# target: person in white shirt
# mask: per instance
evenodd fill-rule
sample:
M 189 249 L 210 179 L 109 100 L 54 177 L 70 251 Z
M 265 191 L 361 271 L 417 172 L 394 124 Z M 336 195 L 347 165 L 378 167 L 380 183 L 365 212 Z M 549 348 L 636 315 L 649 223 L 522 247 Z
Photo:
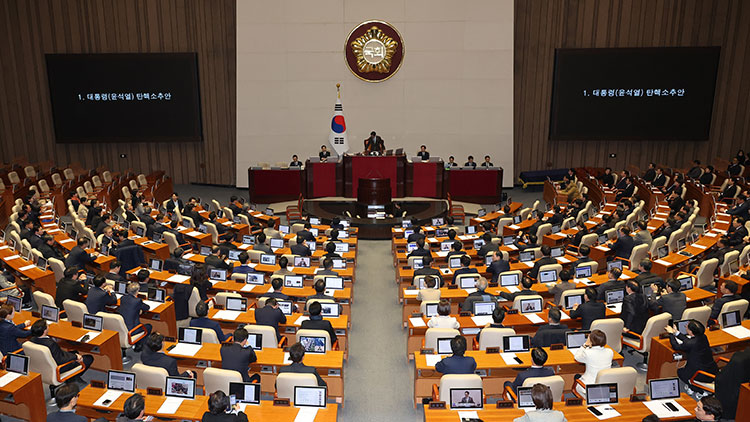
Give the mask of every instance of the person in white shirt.
M 437 277 L 427 275 L 424 279 L 425 288 L 420 289 L 418 293 L 417 298 L 420 302 L 425 301 L 435 301 L 440 300 L 441 296 L 441 291 L 435 288 L 437 281 Z
M 442 299 L 439 303 L 437 309 L 438 315 L 431 317 L 427 324 L 428 328 L 440 328 L 459 329 L 460 325 L 455 317 L 450 316 L 451 310 L 451 306 L 450 302 L 446 299 Z
M 576 375 L 576 379 L 580 378 L 584 384 L 592 384 L 596 382 L 596 377 L 600 370 L 611 368 L 614 353 L 611 348 L 606 348 L 607 341 L 606 334 L 600 330 L 592 330 L 584 345 L 576 350 L 574 354 L 575 360 L 586 365 L 585 373 L 580 376 Z M 585 396 L 586 393 L 585 388 L 576 385 L 578 392 Z

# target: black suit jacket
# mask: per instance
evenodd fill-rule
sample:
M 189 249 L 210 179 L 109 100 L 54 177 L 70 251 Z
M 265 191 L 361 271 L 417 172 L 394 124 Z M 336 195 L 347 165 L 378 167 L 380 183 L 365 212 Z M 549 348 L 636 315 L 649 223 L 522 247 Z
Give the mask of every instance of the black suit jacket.
M 94 262 L 95 261 L 95 257 L 91 255 L 79 246 L 75 246 L 71 251 L 65 261 L 65 267 L 68 268 L 75 266 L 80 270 L 85 269 L 85 266 Z
M 262 308 L 256 309 L 255 314 L 256 324 L 270 326 L 274 327 L 277 332 L 277 340 L 280 339 L 280 334 L 278 330 L 278 325 L 286 323 L 286 317 L 280 309 L 275 309 L 268 305 L 267 305 Z
M 477 255 L 484 258 L 488 253 L 494 253 L 494 252 L 499 250 L 499 246 L 496 244 L 491 242 L 484 245 L 477 251 Z
M 650 182 L 654 181 L 656 174 L 655 169 L 648 169 L 644 174 L 643 178 L 645 181 Z
M 535 335 L 531 340 L 531 345 L 534 347 L 548 347 L 552 344 L 565 344 L 565 332 L 569 330 L 568 326 L 564 324 L 554 325 L 546 324 L 539 327 Z
M 686 297 L 684 293 L 679 292 L 670 293 L 664 294 L 657 299 L 652 299 L 650 302 L 650 307 L 655 313 L 666 312 L 671 314 L 674 321 L 680 320 L 686 308 Z
M 438 282 L 442 288 L 443 284 L 443 279 L 442 275 L 439 270 L 431 267 L 424 267 L 414 271 L 414 276 L 427 275 L 434 276 L 438 278 Z
M 646 296 L 639 292 L 636 292 L 625 296 L 622 309 L 621 317 L 625 323 L 624 327 L 638 334 L 642 333 L 649 316 L 648 309 L 648 302 Z
M 226 269 L 230 275 L 232 267 L 223 260 L 217 256 L 212 254 L 205 258 L 205 265 L 213 267 L 217 269 Z
M 230 344 L 222 344 L 220 351 L 222 363 L 222 369 L 233 370 L 242 374 L 243 382 L 251 382 L 248 372 L 251 364 L 257 361 L 257 357 L 252 347 L 243 348 L 239 343 L 232 343 Z
M 298 255 L 302 257 L 308 257 L 312 255 L 310 248 L 303 244 L 295 244 L 290 247 L 291 254 Z
M 306 373 L 313 374 L 316 376 L 319 386 L 326 386 L 326 383 L 318 373 L 315 367 L 305 365 L 301 362 L 297 363 L 293 363 L 287 366 L 279 368 L 278 372 L 279 374 L 287 372 L 294 373 Z
M 534 265 L 528 273 L 530 277 L 535 278 L 537 277 L 539 269 L 544 265 L 557 264 L 557 259 L 550 257 L 542 257 L 534 263 Z
M 661 277 L 653 273 L 646 271 L 647 272 L 642 272 L 637 276 L 635 277 L 634 281 L 638 282 L 642 286 L 655 283 L 662 288 L 666 285 Z
M 323 319 L 315 319 L 314 321 L 312 316 L 310 320 L 303 321 L 301 325 L 301 329 L 323 330 L 327 331 L 330 337 L 331 341 L 331 345 L 335 344 L 337 340 L 337 336 L 332 326 L 330 321 Z
M 606 308 L 605 304 L 600 302 L 593 302 L 589 301 L 578 306 L 577 309 L 570 311 L 570 318 L 576 318 L 580 317 L 582 320 L 582 329 L 587 330 L 591 328 L 591 323 L 595 320 L 605 318 Z
M 653 179 L 652 184 L 652 185 L 656 187 L 660 187 L 664 185 L 666 182 L 666 176 L 663 174 L 659 175 L 658 175 Z
M 159 367 L 167 370 L 169 376 L 181 376 L 178 369 L 177 363 L 177 359 L 169 356 L 162 352 L 153 352 L 149 347 L 144 347 L 141 356 L 141 360 L 144 365 Z
M 689 338 L 683 334 L 669 335 L 670 344 L 674 350 L 686 352 L 685 361 L 685 367 L 678 369 L 678 376 L 686 383 L 699 369 L 712 374 L 716 374 L 718 367 L 714 359 L 707 337 L 703 335 L 692 338 Z M 705 377 L 698 376 L 697 381 L 705 380 Z M 675 341 L 676 338 L 680 339 L 682 343 Z
M 492 274 L 491 282 L 498 282 L 499 274 L 503 272 L 510 271 L 510 267 L 509 262 L 502 259 L 496 261 L 492 261 L 490 265 L 486 268 L 488 273 Z
M 175 208 L 175 204 L 171 199 L 167 202 L 166 206 L 166 210 L 171 213 L 174 212 Z M 177 203 L 177 208 L 178 210 L 182 210 L 184 208 L 184 204 L 182 200 L 178 198 Z
M 98 287 L 91 287 L 88 292 L 86 304 L 89 313 L 94 314 L 105 310 L 105 306 L 109 305 L 113 305 L 117 302 L 117 298 L 114 293 L 110 294 Z
M 612 246 L 612 250 L 615 256 L 622 258 L 629 259 L 633 249 L 634 245 L 634 239 L 630 236 L 620 236 Z
M 61 260 L 65 260 L 64 256 L 58 251 L 54 248 L 43 242 L 37 249 L 42 253 L 43 257 L 47 259 L 51 258 L 55 258 Z
M 625 289 L 627 283 L 623 280 L 610 280 L 600 285 L 597 289 L 598 295 L 597 300 L 604 300 L 606 296 L 606 291 L 616 289 Z
M 79 281 L 68 278 L 64 278 L 59 281 L 57 286 L 55 298 L 55 303 L 58 308 L 63 309 L 63 300 L 69 299 L 80 302 L 83 302 L 83 296 L 87 294 L 87 288 Z
M 43 338 L 41 337 L 32 337 L 31 340 L 34 343 L 38 344 L 43 345 L 49 348 L 52 356 L 58 366 L 76 360 L 77 356 L 73 353 L 62 350 L 55 340 L 48 337 Z
M 500 293 L 500 297 L 508 301 L 514 301 L 516 297 L 521 296 L 534 295 L 538 295 L 539 293 L 533 290 L 524 288 L 518 292 L 513 293 L 509 293 L 502 291 Z
M 88 418 L 85 417 L 72 412 L 57 411 L 47 415 L 46 422 L 88 422 Z
M 726 419 L 734 419 L 736 414 L 740 388 L 740 384 L 750 382 L 750 348 L 742 351 L 735 352 L 729 363 L 720 370 L 717 375 L 715 381 L 716 390 L 715 395 L 721 402 L 723 411 L 723 417 Z
M 315 241 L 316 239 L 312 234 L 312 233 L 305 229 L 306 230 L 301 230 L 297 232 L 297 236 L 307 241 Z
M 742 297 L 738 295 L 734 294 L 723 296 L 715 301 L 712 307 L 712 310 L 710 315 L 710 319 L 718 319 L 719 315 L 724 304 L 736 300 L 742 299 Z
M 616 195 L 616 200 L 620 200 L 621 198 L 625 198 L 630 197 L 634 194 L 635 190 L 635 184 L 631 183 L 627 185 Z

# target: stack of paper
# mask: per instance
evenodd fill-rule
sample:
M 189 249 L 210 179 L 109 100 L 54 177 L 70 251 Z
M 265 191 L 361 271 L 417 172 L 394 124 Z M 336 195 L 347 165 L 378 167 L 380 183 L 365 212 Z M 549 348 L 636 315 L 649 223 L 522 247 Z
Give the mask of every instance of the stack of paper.
M 559 263 L 565 264 L 570 263 L 570 260 L 564 257 L 558 257 L 557 259 Z
M 418 290 L 416 290 L 404 289 L 404 291 L 403 295 L 406 296 L 417 296 L 418 292 Z
M 523 314 L 530 322 L 534 324 L 543 323 L 544 321 L 545 320 L 535 313 L 525 313 L 527 314 Z
M 202 235 L 202 233 L 198 231 L 193 230 L 186 233 L 188 236 L 195 237 Z
M 466 288 L 468 289 L 463 289 L 467 294 L 471 294 L 477 291 L 477 288 Z
M 297 319 L 294 323 L 295 325 L 300 326 L 305 321 L 309 320 L 311 318 L 308 316 L 301 316 L 297 318 Z
M 529 261 L 524 263 L 530 268 L 532 268 L 534 266 L 534 262 L 533 261 Z
M 731 327 L 727 328 L 724 328 L 723 331 L 739 339 L 742 339 L 750 337 L 750 329 L 748 329 L 740 325 L 738 326 Z
M 474 323 L 478 326 L 482 327 L 493 322 L 493 319 L 491 315 L 482 315 L 480 316 L 474 316 L 471 318 Z
M 426 325 L 422 317 L 410 317 L 409 320 L 413 327 L 425 327 Z
M 23 272 L 23 271 L 27 271 L 32 269 L 36 267 L 35 266 L 34 264 L 30 264 L 19 268 L 18 271 Z
M 425 357 L 427 367 L 428 366 L 433 367 L 435 366 L 437 362 L 441 361 L 445 356 L 443 355 L 438 355 L 432 354 L 434 355 L 424 355 Z
M 654 262 L 661 264 L 659 265 L 670 266 L 671 264 L 671 263 L 662 259 L 658 259 Z
M 97 331 L 88 331 L 88 332 L 80 337 L 75 341 L 80 342 L 81 342 L 84 336 L 88 335 L 89 339 L 85 342 L 88 343 L 95 338 L 101 334 L 101 332 Z
M 74 240 L 69 238 L 68 239 L 60 240 L 58 243 L 62 244 L 74 242 Z
M 519 226 L 514 224 L 512 225 L 507 226 L 511 229 L 515 230 L 519 229 Z
M 654 400 L 643 402 L 643 403 L 650 411 L 661 419 L 690 416 L 690 413 L 679 404 L 673 400 L 669 399 L 665 399 L 663 400 Z M 667 402 L 671 403 L 678 411 L 673 411 L 666 406 Z
M 171 397 L 167 397 L 160 407 L 157 411 L 157 413 L 162 414 L 172 414 L 176 413 L 184 399 L 184 398 Z
M 9 261 L 14 260 L 20 258 L 20 255 L 17 254 L 15 255 L 8 256 L 3 258 L 6 262 Z
M 143 303 L 149 306 L 149 311 L 152 311 L 161 305 L 163 304 L 160 302 L 153 301 L 149 300 L 143 300 Z
M 304 407 L 300 408 L 293 422 L 313 422 L 315 419 L 318 411 L 318 407 Z
M 21 374 L 13 372 L 7 372 L 6 374 L 1 377 L 0 378 L 0 387 L 4 387 L 5 386 L 14 380 L 22 376 Z
M 244 292 L 249 292 L 253 290 L 255 286 L 256 285 L 249 284 L 245 284 L 240 290 Z
M 510 245 L 504 245 L 507 247 L 512 250 L 516 250 L 518 249 L 516 245 L 512 244 L 508 244 Z
M 169 351 L 169 354 L 181 355 L 182 356 L 188 356 L 192 357 L 203 347 L 199 344 L 195 344 L 179 343 L 173 349 Z
M 458 411 L 458 413 L 459 421 L 468 420 L 479 420 L 479 416 L 477 411 Z
M 506 288 L 509 292 L 513 293 L 520 292 L 520 289 L 516 286 L 507 286 Z
M 562 312 L 561 310 L 561 322 L 562 320 L 566 320 L 570 319 L 569 315 L 565 312 Z
M 504 352 L 506 353 L 501 353 L 501 356 L 504 361 L 507 365 L 519 365 L 519 364 L 516 360 L 517 355 L 515 354 L 517 353 L 510 353 Z
M 120 390 L 108 390 L 100 396 L 94 403 L 94 406 L 105 407 L 110 407 L 124 392 Z M 103 402 L 110 400 L 106 404 Z
M 222 310 L 221 310 L 216 312 L 214 316 L 215 319 L 230 320 L 235 320 L 240 316 L 241 312 L 240 311 Z
M 184 283 L 191 279 L 189 278 L 191 277 L 187 276 L 178 274 L 174 274 L 167 279 L 167 281 L 175 283 Z
M 193 253 L 187 253 L 183 255 L 182 258 L 187 259 L 189 259 L 195 256 L 195 254 Z
M 609 404 L 594 406 L 595 409 L 599 411 L 601 415 L 595 415 L 599 420 L 603 420 L 621 416 L 621 414 L 617 411 Z

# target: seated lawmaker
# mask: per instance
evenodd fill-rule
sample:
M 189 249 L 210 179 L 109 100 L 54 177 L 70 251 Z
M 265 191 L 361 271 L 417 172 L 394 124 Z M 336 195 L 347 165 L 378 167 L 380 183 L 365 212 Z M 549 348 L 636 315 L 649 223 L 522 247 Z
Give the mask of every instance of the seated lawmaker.
M 497 300 L 496 296 L 490 294 L 485 291 L 488 286 L 488 282 L 486 278 L 480 277 L 476 284 L 477 291 L 470 293 L 464 301 L 461 306 L 461 311 L 468 312 L 473 312 L 473 304 L 476 302 L 496 302 Z
M 210 394 L 208 401 L 208 410 L 202 416 L 201 422 L 248 422 L 247 414 L 240 410 L 240 404 L 238 403 L 232 404 L 229 396 L 225 392 L 218 390 Z M 121 422 L 119 417 L 117 422 Z
M 699 371 L 703 371 L 710 374 L 716 375 L 718 371 L 718 367 L 714 359 L 710 344 L 705 334 L 705 327 L 699 321 L 691 320 L 686 327 L 687 335 L 683 334 L 673 326 L 666 326 L 665 331 L 670 334 L 669 338 L 671 347 L 676 351 L 685 352 L 684 366 L 677 369 L 677 374 L 682 382 L 689 385 L 690 379 Z M 710 382 L 714 380 L 703 375 L 698 375 L 695 379 L 700 382 Z
M 435 368 L 436 371 L 443 374 L 473 374 L 476 369 L 477 364 L 474 358 L 464 356 L 467 346 L 466 338 L 460 335 L 456 335 L 450 342 L 451 349 L 453 354 L 436 363 Z
M 541 258 L 535 262 L 533 267 L 529 271 L 528 275 L 532 278 L 536 278 L 538 274 L 539 269 L 544 265 L 557 264 L 557 260 L 551 257 L 551 247 L 548 245 L 542 245 L 541 248 L 542 258 Z
M 126 294 L 121 297 L 118 309 L 118 313 L 122 316 L 126 326 L 132 335 L 145 331 L 145 335 L 141 340 L 137 342 L 134 348 L 136 352 L 140 352 L 146 339 L 152 328 L 152 324 L 143 324 L 143 328 L 133 332 L 131 331 L 141 323 L 140 318 L 141 313 L 148 312 L 150 308 L 137 296 L 140 286 L 138 282 L 129 282 L 126 288 Z
M 570 314 L 570 318 L 581 318 L 582 329 L 586 330 L 590 329 L 591 323 L 595 320 L 605 318 L 606 310 L 606 304 L 597 301 L 598 294 L 596 289 L 593 287 L 586 287 L 584 298 L 584 303 L 580 304 L 575 304 Z
M 499 250 L 499 245 L 492 242 L 492 236 L 489 232 L 485 232 L 482 236 L 484 243 L 481 247 L 477 252 L 477 256 L 484 259 L 488 253 L 495 252 Z
M 594 384 L 599 371 L 611 368 L 614 352 L 611 348 L 606 348 L 607 340 L 606 334 L 600 330 L 593 330 L 582 347 L 575 349 L 574 355 L 574 359 L 578 362 L 585 364 L 585 371 L 583 375 L 576 375 L 575 378 L 580 378 L 585 385 Z M 578 392 L 585 396 L 586 392 L 580 385 L 576 386 Z
M 687 305 L 687 298 L 685 294 L 680 291 L 680 284 L 677 280 L 671 279 L 666 283 L 666 290 L 662 294 L 659 287 L 656 283 L 649 285 L 654 293 L 649 299 L 649 308 L 656 314 L 664 312 L 670 313 L 674 321 L 680 320 Z
M 467 167 L 476 168 L 478 163 L 474 162 L 474 157 L 470 155 L 469 155 L 467 159 L 467 162 L 465 162 L 463 167 Z
M 314 366 L 308 366 L 302 363 L 305 353 L 305 348 L 298 342 L 289 347 L 289 357 L 292 362 L 290 365 L 279 368 L 278 373 L 307 373 L 315 375 L 319 386 L 326 386 L 326 383 L 318 373 Z
M 443 287 L 443 279 L 442 275 L 438 269 L 432 267 L 433 259 L 431 255 L 426 255 L 422 257 L 422 263 L 423 267 L 419 269 L 414 271 L 414 277 L 422 275 L 436 277 L 439 282 L 439 287 Z
M 16 324 L 12 321 L 15 316 L 15 308 L 9 304 L 3 304 L 0 308 L 0 352 L 4 355 L 14 352 L 22 348 L 17 339 L 30 337 L 32 332 L 27 329 L 31 325 L 31 321 L 27 320 L 20 324 Z
M 441 299 L 437 307 L 438 314 L 430 318 L 427 324 L 428 328 L 442 328 L 459 329 L 460 325 L 455 317 L 451 316 L 451 303 L 446 299 Z
M 233 343 L 222 343 L 220 350 L 222 369 L 238 371 L 242 376 L 243 382 L 260 382 L 260 376 L 257 374 L 250 375 L 250 366 L 258 360 L 253 348 L 248 343 L 249 334 L 245 328 L 240 327 L 235 330 L 233 334 Z
M 180 376 L 184 377 L 195 378 L 196 373 L 192 371 L 179 372 L 177 364 L 177 359 L 167 355 L 161 351 L 163 347 L 164 336 L 157 332 L 153 332 L 146 338 L 146 347 L 143 348 L 141 355 L 141 361 L 144 365 L 158 367 L 167 370 L 169 376 Z
M 520 296 L 533 295 L 539 295 L 536 291 L 532 290 L 531 288 L 534 283 L 534 281 L 528 277 L 524 276 L 521 280 L 522 289 L 518 292 L 510 293 L 501 291 L 499 296 L 507 301 L 514 301 L 516 297 Z
M 54 396 L 55 402 L 59 410 L 48 415 L 47 416 L 47 422 L 88 422 L 89 419 L 74 412 L 78 401 L 79 393 L 78 383 L 72 382 L 60 385 L 54 392 Z
M 438 282 L 438 278 L 434 276 L 429 275 L 425 277 L 424 281 L 426 288 L 420 289 L 417 295 L 417 300 L 421 302 L 424 301 L 439 301 L 441 297 L 441 291 L 439 288 L 435 288 Z
M 296 237 L 296 243 L 290 246 L 291 254 L 296 255 L 303 257 L 310 257 L 312 254 L 312 252 L 305 242 L 305 239 L 298 234 Z
M 426 150 L 426 145 L 421 145 L 420 150 L 417 154 L 418 157 L 423 161 L 428 161 L 430 157 L 430 153 Z
M 426 248 L 425 247 L 425 238 L 421 238 L 416 241 L 417 248 L 411 251 L 407 256 L 407 258 L 415 256 L 416 257 L 421 257 L 430 256 L 430 251 Z
M 557 307 L 550 307 L 548 315 L 549 323 L 544 325 L 540 326 L 531 341 L 531 345 L 535 347 L 549 347 L 553 344 L 565 344 L 565 332 L 570 330 L 566 324 L 560 324 L 561 316 L 561 310 Z
M 83 302 L 83 298 L 87 293 L 88 291 L 85 286 L 87 276 L 85 271 L 80 271 L 73 267 L 66 268 L 63 274 L 63 278 L 58 281 L 55 297 L 55 304 L 58 308 L 63 309 L 63 302 L 68 299 L 78 302 Z
M 204 301 L 200 301 L 195 305 L 195 310 L 197 317 L 192 319 L 188 325 L 191 327 L 206 329 L 210 329 L 214 331 L 220 343 L 224 343 L 232 336 L 224 333 L 219 322 L 212 320 L 207 317 L 208 311 L 208 306 Z
M 572 277 L 570 271 L 566 270 L 562 270 L 559 275 L 559 283 L 546 283 L 547 287 L 550 294 L 554 295 L 554 303 L 559 306 L 565 305 L 561 302 L 562 292 L 576 288 L 576 284 L 570 281 Z
M 513 382 L 507 380 L 504 384 L 505 387 L 511 387 L 513 391 L 517 394 L 517 389 L 522 386 L 525 380 L 529 378 L 537 378 L 550 376 L 554 376 L 556 372 L 551 368 L 545 368 L 544 365 L 548 359 L 548 354 L 542 347 L 534 347 L 531 353 L 532 363 L 531 367 L 518 373 Z
M 486 324 L 483 328 L 477 335 L 477 342 L 479 342 L 484 328 L 507 328 L 503 324 L 504 319 L 505 315 L 505 309 L 500 306 L 496 306 L 492 314 L 492 318 L 493 322 Z
M 492 163 L 489 155 L 487 155 L 484 157 L 484 161 L 481 165 L 481 167 L 494 167 L 494 164 Z
M 302 167 L 302 162 L 298 160 L 298 156 L 296 154 L 292 156 L 292 160 L 289 164 L 289 166 L 290 168 L 295 167 Z
M 279 307 L 276 298 L 271 297 L 266 300 L 263 308 L 256 309 L 255 314 L 256 324 L 259 325 L 271 326 L 276 330 L 278 342 L 281 338 L 281 334 L 279 331 L 279 324 L 285 324 L 287 320 L 285 315 Z
M 79 365 L 83 365 L 83 372 L 77 375 L 79 379 L 91 365 L 94 359 L 92 355 L 83 355 L 66 351 L 61 348 L 56 341 L 48 336 L 48 328 L 47 323 L 44 319 L 40 319 L 31 324 L 31 342 L 47 347 L 50 351 L 52 358 L 58 366 L 67 364 L 60 369 L 61 374 L 72 370 Z
M 300 329 L 324 330 L 329 334 L 332 347 L 337 341 L 337 336 L 330 321 L 326 320 L 321 316 L 322 308 L 321 304 L 317 301 L 313 301 L 310 305 L 308 309 L 310 317 L 308 320 L 302 322 Z
M 471 257 L 467 255 L 463 255 L 460 259 L 461 267 L 454 272 L 453 283 L 455 284 L 457 280 L 460 275 L 469 274 L 477 274 L 478 272 L 477 267 L 469 268 L 471 261 Z
M 565 415 L 562 411 L 557 410 L 553 410 L 553 407 L 555 399 L 552 394 L 550 387 L 541 383 L 537 383 L 532 387 L 531 394 L 535 409 L 526 411 L 523 415 L 513 420 L 513 422 L 567 422 Z
M 715 300 L 712 306 L 710 317 L 710 319 L 714 320 L 718 319 L 719 315 L 724 304 L 743 298 L 737 294 L 739 287 L 735 281 L 731 280 L 726 280 L 720 285 L 719 292 L 721 293 L 721 297 Z
M 97 312 L 104 311 L 106 306 L 111 306 L 117 304 L 117 298 L 113 291 L 113 285 L 105 282 L 106 281 L 105 277 L 101 275 L 96 275 L 93 280 L 93 286 L 88 291 L 86 302 L 87 309 L 90 314 L 96 314 Z
M 322 145 L 319 154 L 319 158 L 321 162 L 327 162 L 328 159 L 331 155 L 330 151 L 328 151 L 326 145 Z
M 495 251 L 492 255 L 492 259 L 491 263 L 487 267 L 487 272 L 492 275 L 491 280 L 494 283 L 498 282 L 499 276 L 502 272 L 510 271 L 510 266 L 508 261 L 503 258 L 503 254 L 499 251 Z

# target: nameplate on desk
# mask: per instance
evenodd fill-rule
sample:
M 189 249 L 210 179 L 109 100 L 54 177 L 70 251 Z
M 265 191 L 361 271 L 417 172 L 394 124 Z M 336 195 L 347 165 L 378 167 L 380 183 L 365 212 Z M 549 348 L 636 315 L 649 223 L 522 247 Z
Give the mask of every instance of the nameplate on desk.
M 286 398 L 276 398 L 274 399 L 273 400 L 273 405 L 276 406 L 290 406 L 290 399 Z
M 146 391 L 147 395 L 161 396 L 163 393 L 163 392 L 161 388 L 147 387 Z
M 468 317 L 472 315 L 471 312 L 465 311 L 460 311 L 459 314 L 460 317 Z
M 173 337 L 165 336 L 164 339 L 164 341 L 169 342 L 174 342 L 177 340 Z
M 415 318 L 419 318 L 423 317 L 423 313 L 419 312 L 415 312 L 411 314 L 411 317 Z
M 633 402 L 643 402 L 647 401 L 647 395 L 644 393 L 639 393 L 637 394 L 631 394 L 630 397 L 630 401 Z
M 496 408 L 513 408 L 514 406 L 514 402 L 510 400 L 498 400 L 496 403 Z
M 423 355 L 431 355 L 435 354 L 435 353 L 434 349 L 430 348 L 423 348 L 421 349 L 420 350 L 420 354 Z
M 71 321 L 71 325 L 74 327 L 78 328 L 82 328 L 82 323 L 79 321 Z
M 446 409 L 446 403 L 443 401 L 433 401 L 429 403 L 429 409 Z
M 580 398 L 567 398 L 565 401 L 565 405 L 568 406 L 579 406 L 583 404 L 583 400 Z
M 450 285 L 448 285 L 448 289 L 451 290 L 453 290 L 458 289 L 458 285 L 452 284 Z
M 490 282 L 489 284 L 488 282 L 488 287 L 495 288 L 499 286 L 500 285 L 496 282 Z
M 91 380 L 90 383 L 91 387 L 103 389 L 107 387 L 103 381 L 95 380 Z
M 512 315 L 514 314 L 518 314 L 519 312 L 519 310 L 517 309 L 511 309 L 507 311 L 506 314 Z
M 489 354 L 499 354 L 500 352 L 500 348 L 498 347 L 487 347 L 486 349 L 486 353 Z
M 564 349 L 565 345 L 560 343 L 550 344 L 550 350 L 560 350 Z
M 337 369 L 329 369 L 328 372 L 328 376 L 333 377 L 340 377 L 341 375 L 341 370 Z

